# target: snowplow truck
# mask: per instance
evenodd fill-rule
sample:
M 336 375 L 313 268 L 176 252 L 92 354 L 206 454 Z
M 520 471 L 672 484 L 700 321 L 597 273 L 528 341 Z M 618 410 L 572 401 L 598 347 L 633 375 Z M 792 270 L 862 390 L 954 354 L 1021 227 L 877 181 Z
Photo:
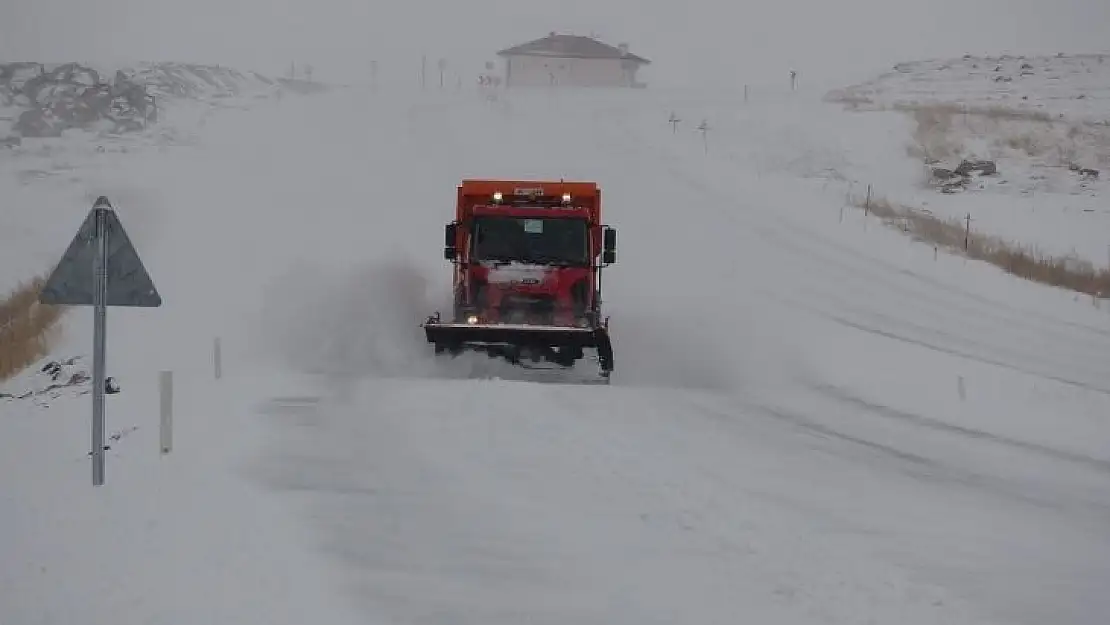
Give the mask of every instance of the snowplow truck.
M 438 311 L 423 323 L 428 343 L 434 344 L 436 353 L 456 355 L 464 351 L 479 351 L 523 367 L 572 367 L 589 352 L 596 354 L 600 377 L 607 382 L 615 364 L 607 317 L 602 316 L 601 280 L 603 268 L 616 262 L 616 230 L 602 223 L 600 187 L 594 182 L 486 180 L 467 180 L 458 185 L 455 219 L 446 225 L 444 257 L 454 265 L 453 306 L 450 319 L 442 319 Z

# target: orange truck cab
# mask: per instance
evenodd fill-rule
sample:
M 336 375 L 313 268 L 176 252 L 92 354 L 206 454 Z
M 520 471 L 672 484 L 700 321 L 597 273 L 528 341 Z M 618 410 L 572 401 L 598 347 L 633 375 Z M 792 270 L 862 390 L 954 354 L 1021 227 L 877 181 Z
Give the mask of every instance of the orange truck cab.
M 541 361 L 569 367 L 585 356 L 585 348 L 596 349 L 601 375 L 607 379 L 613 367 L 613 353 L 608 331 L 608 319 L 601 316 L 601 269 L 615 262 L 616 230 L 602 223 L 600 187 L 594 182 L 490 180 L 464 180 L 458 188 L 455 220 L 446 225 L 444 257 L 454 264 L 452 319 L 442 320 L 438 311 L 423 324 L 428 341 L 435 345 L 437 353 L 457 354 L 465 350 L 480 351 L 520 364 Z

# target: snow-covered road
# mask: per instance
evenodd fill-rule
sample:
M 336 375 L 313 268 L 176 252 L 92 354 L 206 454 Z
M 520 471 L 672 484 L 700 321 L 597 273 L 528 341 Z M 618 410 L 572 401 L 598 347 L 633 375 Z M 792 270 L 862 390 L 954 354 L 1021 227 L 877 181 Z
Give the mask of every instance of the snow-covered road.
M 275 461 L 273 482 L 309 506 L 324 532 L 326 549 L 350 569 L 352 589 L 368 611 L 402 622 L 729 622 L 739 618 L 768 622 L 900 622 L 904 623 L 1095 622 L 1102 603 L 1098 596 L 1106 575 L 1106 465 L 945 428 L 873 407 L 847 403 L 804 412 L 758 405 L 709 393 L 632 389 L 587 389 L 451 382 L 431 393 L 423 382 L 374 381 L 359 384 L 345 396 L 274 419 L 290 428 L 286 457 Z
M 1107 606 L 1101 588 L 1110 575 L 1110 459 L 1106 425 L 1110 339 L 1104 315 L 1029 285 L 932 261 L 932 249 L 910 250 L 898 235 L 816 222 L 815 214 L 833 215 L 828 197 L 788 178 L 727 169 L 697 154 L 677 155 L 663 126 L 654 134 L 634 124 L 644 107 L 615 100 L 515 98 L 506 112 L 465 105 L 413 108 L 408 142 L 427 150 L 419 171 L 448 180 L 472 176 L 586 177 L 603 182 L 609 222 L 620 228 L 621 257 L 606 283 L 619 363 L 615 386 L 607 389 L 396 379 L 409 373 L 385 363 L 295 419 L 286 451 L 301 461 L 280 460 L 276 480 L 319 508 L 328 547 L 352 569 L 354 590 L 366 606 L 403 622 L 732 622 L 741 617 L 767 622 L 1092 622 Z M 446 202 L 428 201 L 409 226 L 437 232 L 450 212 Z M 431 280 L 446 279 L 447 266 L 417 259 Z M 367 320 L 388 305 L 363 300 Z M 398 186 L 421 178 L 397 173 Z
M 370 622 L 469 623 L 1099 623 L 1110 606 L 1110 325 L 1105 310 L 964 260 L 939 255 L 849 210 L 841 220 L 837 195 L 787 173 L 746 170 L 703 150 L 699 135 L 671 135 L 665 104 L 650 94 L 520 94 L 492 106 L 465 95 L 396 97 L 341 92 L 211 117 L 198 147 L 135 163 L 111 182 L 148 202 L 145 257 L 167 304 L 162 310 L 113 314 L 112 364 L 120 378 L 145 379 L 158 367 L 204 377 L 211 337 L 223 336 L 227 358 L 220 391 L 207 382 L 182 425 L 186 441 L 238 430 L 220 424 L 257 418 L 266 434 L 252 445 L 250 478 L 303 522 L 333 566 L 328 583 Z M 417 324 L 446 301 L 451 272 L 439 253 L 443 224 L 452 218 L 455 183 L 467 177 L 596 179 L 604 189 L 606 221 L 620 230 L 619 254 L 604 283 L 617 357 L 613 386 L 593 387 L 465 378 L 468 363 L 434 363 Z M 233 444 L 225 442 L 207 456 L 209 467 L 239 467 Z M 789 116 L 802 132 L 808 117 L 787 103 L 748 114 Z M 215 513 L 239 528 L 243 502 L 222 499 Z M 108 472 L 138 470 L 139 460 L 112 456 Z M 33 528 L 37 512 L 11 509 L 21 528 Z M 198 454 L 185 443 L 175 457 Z M 137 569 L 157 563 L 133 556 Z

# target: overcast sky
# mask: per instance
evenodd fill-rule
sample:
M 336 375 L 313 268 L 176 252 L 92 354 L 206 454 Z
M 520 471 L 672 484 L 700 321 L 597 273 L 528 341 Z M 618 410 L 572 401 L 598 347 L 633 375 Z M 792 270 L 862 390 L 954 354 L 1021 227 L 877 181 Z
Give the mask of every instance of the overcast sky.
M 295 0 L 0 0 L 0 60 L 83 61 L 111 64 L 139 60 L 183 60 L 221 64 L 272 73 L 284 71 L 291 61 L 314 64 L 319 77 L 365 80 L 369 59 L 377 59 L 383 80 L 418 80 L 421 54 L 428 54 L 430 68 L 442 56 L 469 81 L 496 50 L 546 35 L 550 31 L 596 34 L 609 43 L 629 42 L 631 49 L 654 62 L 641 76 L 653 85 L 684 85 L 723 80 L 738 83 L 777 80 L 793 67 L 811 84 L 865 78 L 902 60 L 973 53 L 1000 54 L 1110 51 L 1110 0 L 633 0 Z

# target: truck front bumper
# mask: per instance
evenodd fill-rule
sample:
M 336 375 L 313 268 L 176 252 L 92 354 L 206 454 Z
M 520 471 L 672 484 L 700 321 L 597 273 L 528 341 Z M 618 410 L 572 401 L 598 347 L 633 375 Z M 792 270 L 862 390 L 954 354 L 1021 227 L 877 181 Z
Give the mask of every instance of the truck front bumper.
M 613 366 L 613 351 L 607 327 L 581 327 L 546 325 L 518 324 L 461 323 L 455 322 L 441 323 L 433 317 L 423 324 L 427 341 L 449 351 L 461 350 L 471 346 L 500 346 L 523 349 L 528 348 L 543 349 L 592 348 L 597 350 L 602 371 L 611 371 Z

